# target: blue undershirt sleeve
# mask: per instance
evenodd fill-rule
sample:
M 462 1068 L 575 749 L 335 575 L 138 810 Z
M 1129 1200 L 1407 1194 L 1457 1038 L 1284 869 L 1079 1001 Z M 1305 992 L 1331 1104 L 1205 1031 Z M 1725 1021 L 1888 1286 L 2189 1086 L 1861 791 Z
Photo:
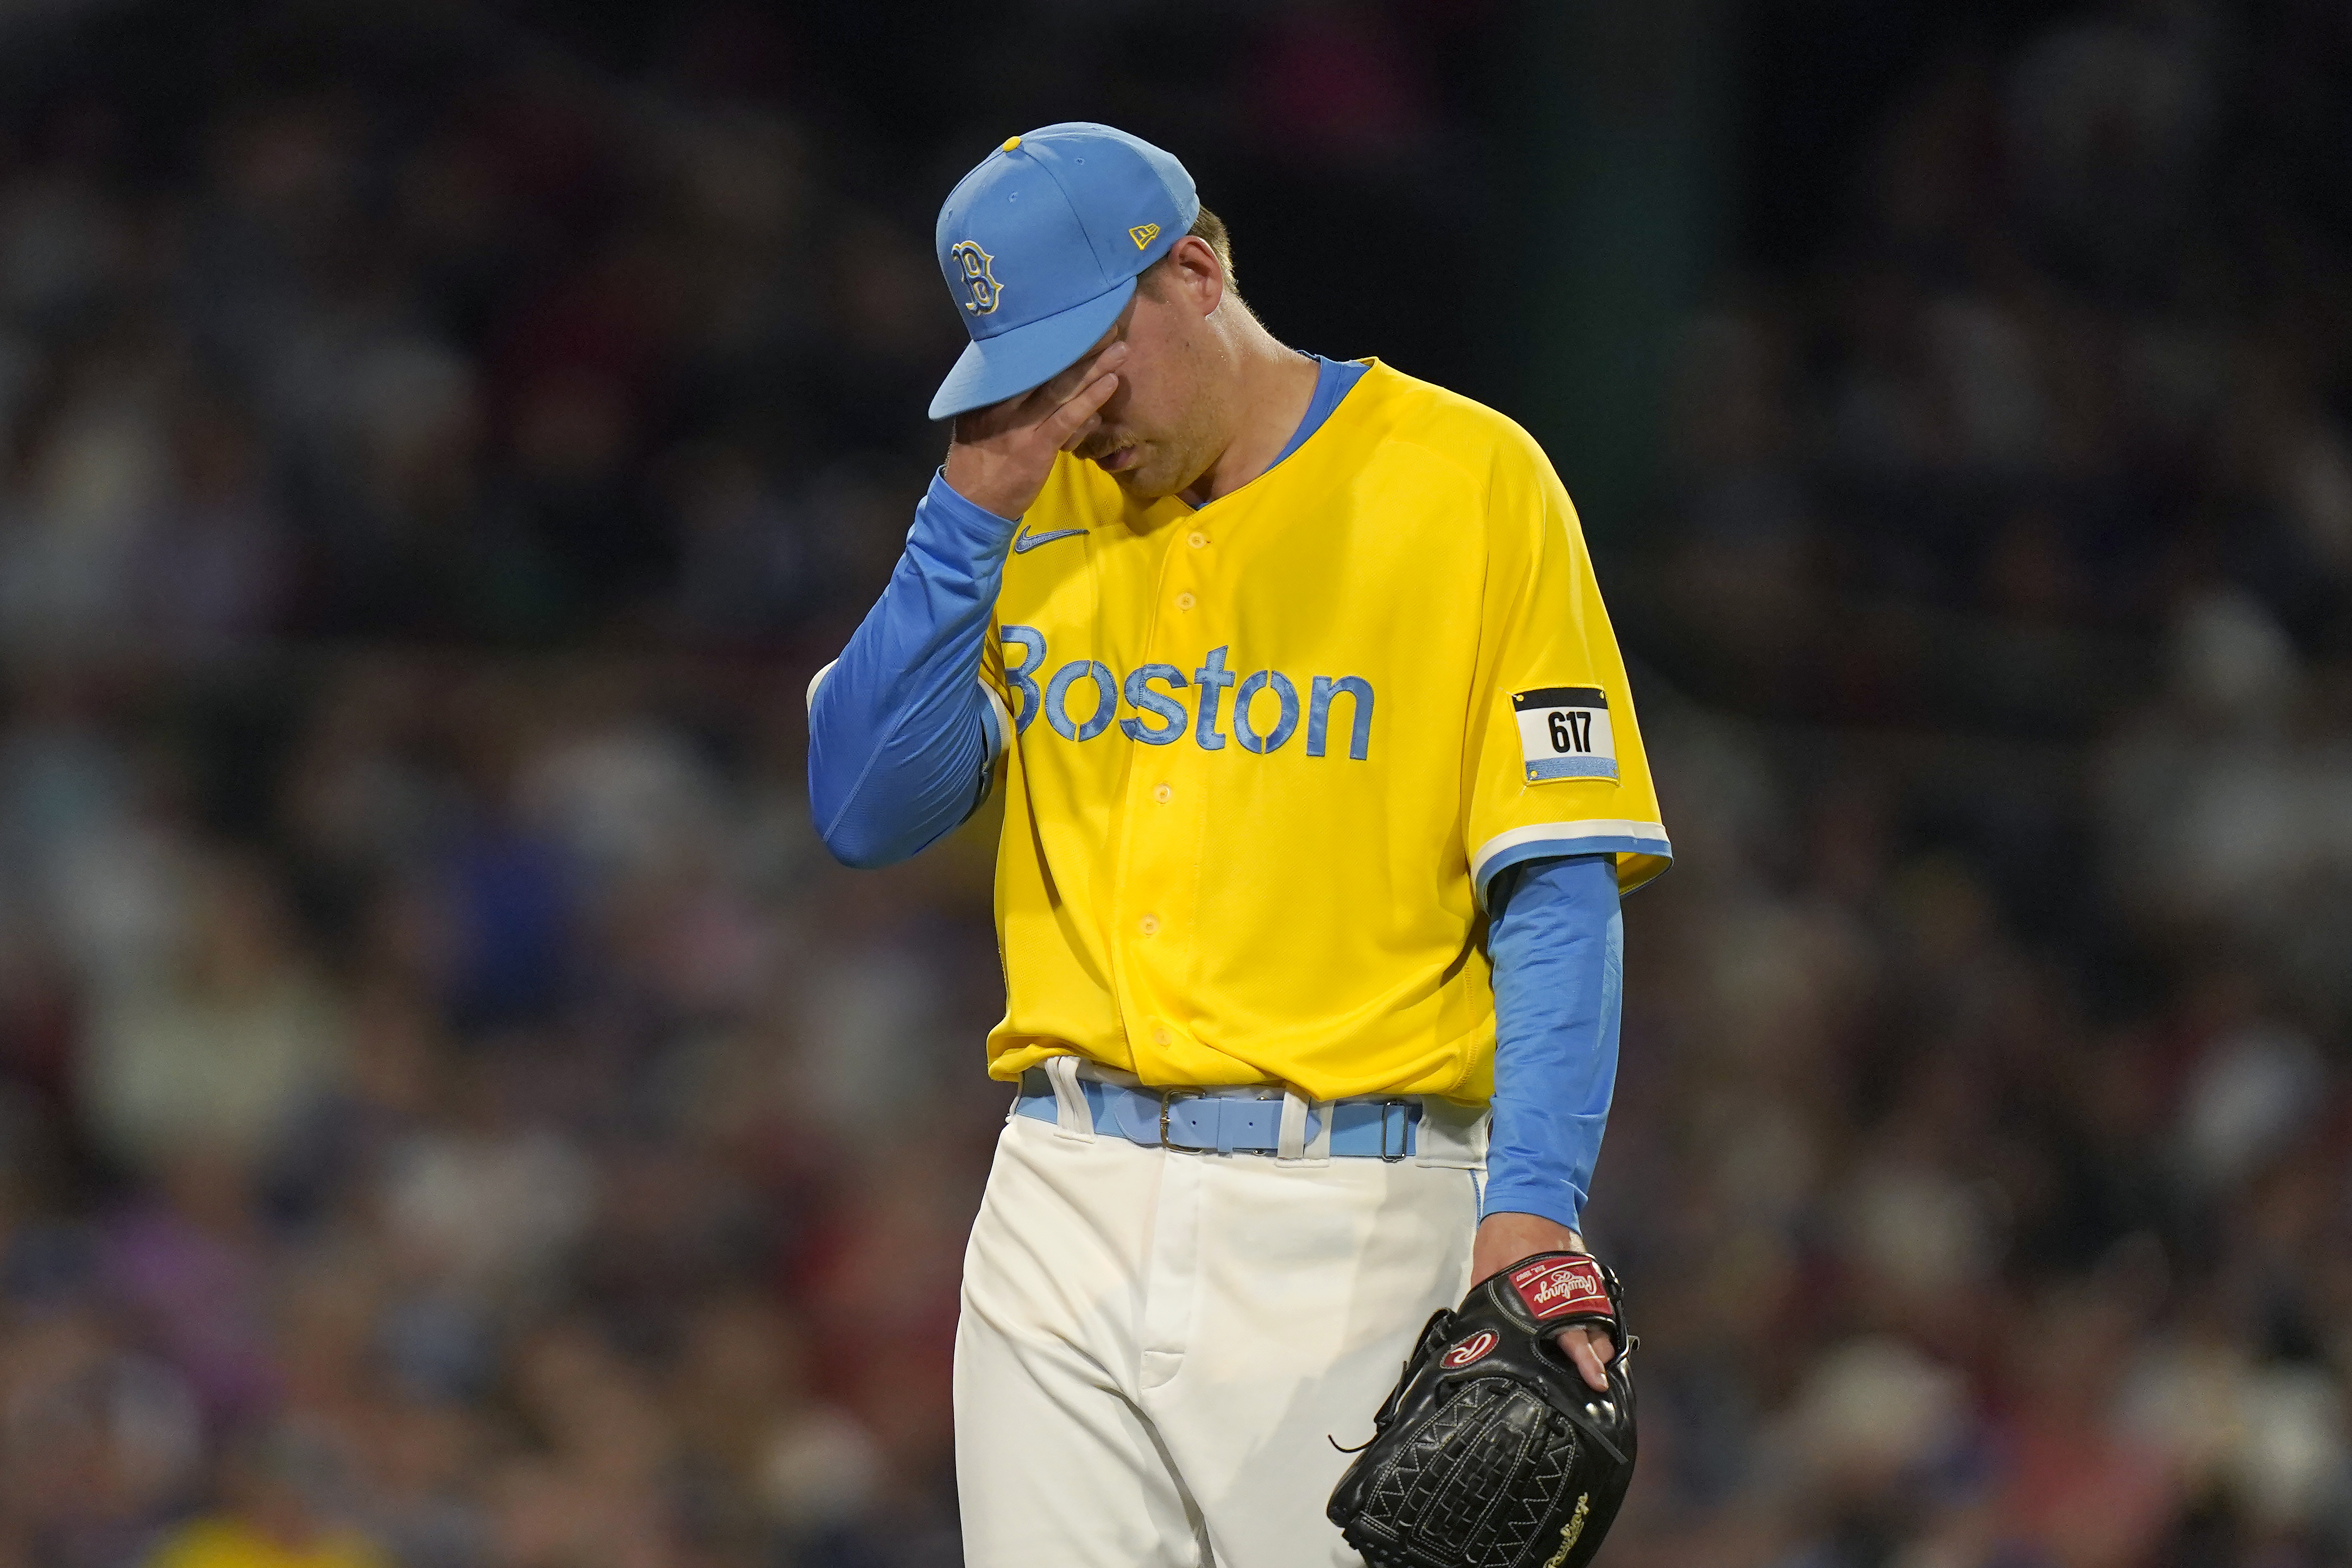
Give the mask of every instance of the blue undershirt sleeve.
M 1592 854 L 1535 860 L 1505 871 L 1489 894 L 1494 914 L 1489 936 L 1496 1018 L 1496 1045 L 1488 1174 L 1481 1213 L 1517 1212 L 1537 1215 L 1574 1228 L 1587 1199 L 1613 1092 L 1622 1004 L 1622 915 L 1612 855 Z
M 836 661 L 812 683 L 808 785 L 813 818 L 830 852 L 847 865 L 871 869 L 906 860 L 963 821 L 985 797 L 996 757 L 1007 738 L 979 674 L 1005 554 L 1019 520 L 999 517 L 961 497 L 940 476 L 918 507 L 904 551 L 885 591 Z

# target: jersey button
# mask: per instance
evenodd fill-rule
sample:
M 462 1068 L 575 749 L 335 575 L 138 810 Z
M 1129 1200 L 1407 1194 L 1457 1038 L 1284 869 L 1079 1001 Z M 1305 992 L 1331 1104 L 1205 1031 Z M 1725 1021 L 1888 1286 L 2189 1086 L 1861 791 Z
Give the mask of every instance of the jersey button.
M 1153 789 L 1152 797 L 1155 801 L 1163 805 L 1169 803 L 1172 797 L 1171 787 L 1164 783 Z
M 1145 915 L 1139 920 L 1139 929 L 1143 936 L 1150 936 L 1155 934 L 1160 926 L 1156 915 Z
M 1196 599 L 1191 592 L 1187 591 L 1178 593 L 1174 601 L 1177 608 L 1182 612 L 1188 612 L 1195 606 Z
M 1210 542 L 1208 537 L 1202 531 L 1195 530 L 1188 536 L 1188 544 L 1195 549 L 1205 548 Z
M 1172 1037 L 1170 1030 L 1165 1026 L 1155 1028 L 1152 1033 L 1153 1043 L 1165 1047 L 1172 1042 Z

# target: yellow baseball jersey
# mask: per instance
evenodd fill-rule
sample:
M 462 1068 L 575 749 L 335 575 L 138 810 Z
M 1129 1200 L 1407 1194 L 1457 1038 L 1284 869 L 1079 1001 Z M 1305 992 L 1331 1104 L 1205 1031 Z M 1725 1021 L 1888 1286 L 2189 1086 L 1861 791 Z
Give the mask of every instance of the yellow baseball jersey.
M 1671 853 L 1612 632 L 1571 504 L 1541 449 L 1513 422 L 1473 402 L 1374 362 L 1322 425 L 1263 476 L 1197 509 L 1174 497 L 1138 505 L 1095 465 L 1064 455 L 1013 542 L 981 677 L 1002 707 L 1003 819 L 995 886 L 1008 1010 L 989 1039 L 992 1074 L 1007 1080 L 1054 1053 L 1075 1052 L 1160 1085 L 1284 1083 L 1317 1099 L 1409 1092 L 1483 1103 L 1491 1093 L 1495 1018 L 1482 902 L 1495 873 L 1527 858 L 1608 852 L 1625 892 L 1663 871 Z

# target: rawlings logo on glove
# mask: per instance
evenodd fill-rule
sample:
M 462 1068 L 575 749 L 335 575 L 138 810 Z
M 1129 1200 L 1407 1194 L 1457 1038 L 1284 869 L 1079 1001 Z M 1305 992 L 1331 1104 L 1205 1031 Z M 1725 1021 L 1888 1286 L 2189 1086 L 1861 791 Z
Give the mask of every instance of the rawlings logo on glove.
M 1548 1321 L 1574 1313 L 1604 1317 L 1614 1316 L 1598 1260 L 1580 1256 L 1563 1256 L 1525 1263 L 1509 1271 L 1509 1281 L 1537 1321 Z

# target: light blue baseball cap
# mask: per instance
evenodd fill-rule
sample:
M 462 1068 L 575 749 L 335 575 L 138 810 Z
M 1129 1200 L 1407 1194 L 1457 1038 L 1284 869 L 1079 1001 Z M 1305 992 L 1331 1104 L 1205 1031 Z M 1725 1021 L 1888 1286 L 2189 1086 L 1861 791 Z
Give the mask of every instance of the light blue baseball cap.
M 935 239 L 940 268 L 972 340 L 929 403 L 929 417 L 942 420 L 1033 390 L 1076 363 L 1118 319 L 1136 289 L 1136 278 L 1185 235 L 1198 215 L 1199 202 L 1192 179 L 1175 157 L 1124 131 L 1090 122 L 1066 122 L 1010 138 L 957 184 L 940 211 Z

